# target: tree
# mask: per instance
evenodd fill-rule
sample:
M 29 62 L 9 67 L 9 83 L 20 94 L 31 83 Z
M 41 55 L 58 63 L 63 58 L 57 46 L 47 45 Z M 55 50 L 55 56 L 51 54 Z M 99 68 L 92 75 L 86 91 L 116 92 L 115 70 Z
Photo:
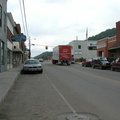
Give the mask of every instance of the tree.
M 107 30 L 100 33 L 94 36 L 88 38 L 88 40 L 99 40 L 107 37 L 111 37 L 116 35 L 116 28 L 111 28 L 113 29 L 107 29 Z

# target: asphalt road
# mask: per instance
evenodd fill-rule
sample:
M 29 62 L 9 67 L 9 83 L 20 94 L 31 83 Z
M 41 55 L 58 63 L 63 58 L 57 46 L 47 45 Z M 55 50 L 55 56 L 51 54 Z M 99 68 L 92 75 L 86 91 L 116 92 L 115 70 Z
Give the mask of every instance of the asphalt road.
M 120 72 L 115 72 L 108 70 L 93 69 L 88 67 L 83 67 L 78 64 L 73 64 L 69 66 L 63 65 L 64 66 L 57 65 L 53 65 L 49 62 L 45 62 L 47 63 L 43 63 L 44 73 L 42 74 L 22 74 L 14 87 L 11 91 L 9 95 L 4 104 L 2 112 L 6 115 L 9 120 L 120 120 Z

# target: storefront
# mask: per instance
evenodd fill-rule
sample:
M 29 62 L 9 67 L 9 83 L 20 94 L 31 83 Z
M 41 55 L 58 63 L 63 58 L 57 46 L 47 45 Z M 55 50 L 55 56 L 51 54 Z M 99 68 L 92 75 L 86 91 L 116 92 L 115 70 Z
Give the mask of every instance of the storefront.
M 8 39 L 7 42 L 7 70 L 13 68 L 12 59 L 12 54 L 13 56 L 12 49 L 12 44 Z
M 116 58 L 114 59 L 119 58 L 120 58 L 120 42 L 115 43 L 113 46 L 112 45 L 109 49 L 110 57 L 112 58 Z
M 13 67 L 17 67 L 18 65 L 22 64 L 23 58 L 23 51 L 20 49 L 13 49 Z
M 6 70 L 6 58 L 5 60 L 6 56 L 6 46 L 5 41 L 4 43 L 1 39 L 0 42 L 0 72 L 2 72 Z

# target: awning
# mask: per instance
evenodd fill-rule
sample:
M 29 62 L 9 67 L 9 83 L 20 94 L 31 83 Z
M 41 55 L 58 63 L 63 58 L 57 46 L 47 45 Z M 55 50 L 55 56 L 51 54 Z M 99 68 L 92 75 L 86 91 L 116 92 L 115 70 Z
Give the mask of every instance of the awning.
M 12 51 L 15 52 L 22 53 L 24 52 L 20 49 L 13 49 Z
M 120 41 L 114 44 L 114 45 L 109 48 L 109 50 L 116 49 L 120 48 Z

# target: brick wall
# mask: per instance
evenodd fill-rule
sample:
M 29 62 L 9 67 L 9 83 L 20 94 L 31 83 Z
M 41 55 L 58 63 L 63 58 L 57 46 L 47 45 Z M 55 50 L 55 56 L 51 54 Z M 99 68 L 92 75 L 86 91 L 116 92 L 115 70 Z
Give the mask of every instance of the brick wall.
M 99 46 L 99 48 L 97 49 L 97 55 L 98 57 L 102 57 L 102 54 L 101 54 L 102 51 L 104 53 L 104 57 L 109 57 L 109 52 L 108 49 L 109 49 L 109 47 L 110 47 L 116 43 L 116 36 L 110 37 L 110 38 L 108 37 L 108 38 L 104 38 L 104 39 L 98 41 L 97 43 L 98 43 Z M 102 44 L 102 43 L 104 43 Z M 106 44 L 105 44 L 106 43 Z M 101 44 L 101 45 L 100 44 Z M 102 45 L 103 45 L 103 46 Z
M 107 42 L 108 46 L 107 44 L 108 49 L 116 43 L 116 36 L 112 36 L 114 37 L 110 37 Z
M 120 21 L 116 22 L 116 38 L 117 42 L 120 41 Z

